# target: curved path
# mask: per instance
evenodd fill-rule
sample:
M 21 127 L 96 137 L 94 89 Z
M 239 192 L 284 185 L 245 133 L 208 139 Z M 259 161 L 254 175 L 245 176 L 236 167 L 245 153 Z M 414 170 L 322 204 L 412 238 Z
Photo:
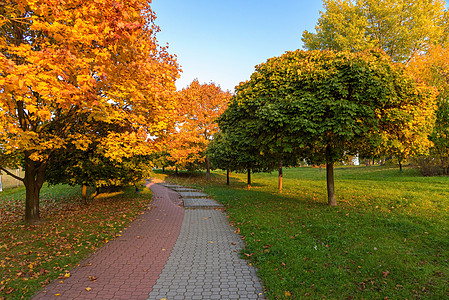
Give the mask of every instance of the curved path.
M 263 299 L 262 287 L 253 267 L 237 256 L 243 244 L 229 225 L 226 216 L 221 211 L 208 209 L 184 210 L 181 206 L 182 202 L 178 193 L 158 184 L 148 183 L 148 187 L 153 191 L 153 200 L 150 209 L 129 225 L 118 238 L 106 244 L 92 255 L 81 262 L 79 266 L 71 271 L 71 276 L 63 280 L 59 279 L 50 284 L 36 295 L 33 299 L 171 299 Z

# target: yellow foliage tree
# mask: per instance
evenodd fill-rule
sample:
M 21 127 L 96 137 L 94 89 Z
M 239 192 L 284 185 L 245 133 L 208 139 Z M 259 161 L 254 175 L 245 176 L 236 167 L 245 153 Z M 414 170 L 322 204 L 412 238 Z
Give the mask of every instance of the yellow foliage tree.
M 317 33 L 304 31 L 302 38 L 305 49 L 310 50 L 323 49 L 331 49 L 341 51 L 360 51 L 372 48 L 381 48 L 396 61 L 404 62 L 409 60 L 415 51 L 425 51 L 433 45 L 447 39 L 448 23 L 444 0 L 323 0 L 324 11 L 321 15 L 315 28 Z
M 178 76 L 179 69 L 175 59 L 166 49 L 158 45 L 155 35 L 160 29 L 153 23 L 156 17 L 148 2 L 135 0 L 69 0 L 63 1 L 41 0 L 17 0 L 8 2 L 0 8 L 0 130 L 0 168 L 7 173 L 6 166 L 19 159 L 24 160 L 25 178 L 19 178 L 26 186 L 25 222 L 30 223 L 39 222 L 39 192 L 43 184 L 48 160 L 55 151 L 71 144 L 82 150 L 96 138 L 82 133 L 89 130 L 78 130 L 96 120 L 112 124 L 130 124 L 131 131 L 124 132 L 112 132 L 101 140 L 100 145 L 108 157 L 120 161 L 120 158 L 149 152 L 155 148 L 154 142 L 147 142 L 148 136 L 158 136 L 167 129 L 169 116 L 175 106 L 173 94 L 175 90 L 174 82 Z M 79 122 L 79 116 L 88 114 L 88 123 Z
M 449 48 L 440 45 L 436 45 L 429 50 L 426 54 L 417 53 L 412 59 L 408 67 L 410 71 L 427 84 L 435 87 L 438 91 L 436 118 L 435 128 L 430 137 L 435 146 L 432 149 L 432 153 L 441 159 L 441 164 L 446 175 L 449 167 Z

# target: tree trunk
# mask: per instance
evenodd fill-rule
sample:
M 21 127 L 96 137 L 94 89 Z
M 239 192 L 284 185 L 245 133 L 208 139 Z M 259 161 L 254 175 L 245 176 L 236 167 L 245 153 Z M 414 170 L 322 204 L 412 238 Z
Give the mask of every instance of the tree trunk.
M 89 204 L 87 202 L 87 185 L 85 184 L 83 184 L 82 189 L 82 203 L 85 205 Z
M 227 183 L 226 183 L 229 187 L 230 183 L 230 171 L 231 170 L 227 169 Z
M 278 190 L 279 188 L 280 192 L 282 192 L 283 182 L 283 173 L 282 160 L 280 160 L 279 163 L 278 181 Z
M 328 163 L 326 165 L 327 177 L 327 181 L 328 201 L 328 205 L 332 206 L 336 206 L 337 204 L 335 195 L 334 178 L 334 163 Z
M 249 190 L 251 187 L 251 170 L 249 167 L 247 170 L 247 183 Z
M 165 166 L 163 166 L 162 169 L 162 173 L 165 173 Z
M 210 175 L 210 157 L 208 156 L 206 156 L 206 181 L 210 181 L 211 176 Z
M 398 158 L 398 161 L 400 172 L 402 172 L 402 160 Z
M 178 167 L 176 165 L 175 172 L 176 176 L 178 176 Z
M 46 165 L 45 164 L 33 161 L 27 157 L 25 159 L 25 173 L 24 184 L 26 189 L 25 210 L 25 223 L 30 224 L 36 224 L 40 223 L 39 196 L 41 187 L 43 186 Z

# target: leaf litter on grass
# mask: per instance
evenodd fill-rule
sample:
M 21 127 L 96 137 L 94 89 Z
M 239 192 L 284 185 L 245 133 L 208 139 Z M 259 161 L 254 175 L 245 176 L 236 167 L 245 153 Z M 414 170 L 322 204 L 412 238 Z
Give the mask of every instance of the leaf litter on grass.
M 23 200 L 0 198 L 1 219 L 0 226 L 0 287 L 0 299 L 4 297 L 13 299 L 28 298 L 54 279 L 58 278 L 62 280 L 70 276 L 70 270 L 82 259 L 108 241 L 114 239 L 117 233 L 138 216 L 147 207 L 151 194 L 137 194 L 133 192 L 127 192 L 121 195 L 106 195 L 90 202 L 88 206 L 81 205 L 79 191 L 67 186 L 59 188 L 65 197 L 44 196 L 41 201 L 41 216 L 44 221 L 42 225 L 24 225 L 22 220 L 23 210 Z

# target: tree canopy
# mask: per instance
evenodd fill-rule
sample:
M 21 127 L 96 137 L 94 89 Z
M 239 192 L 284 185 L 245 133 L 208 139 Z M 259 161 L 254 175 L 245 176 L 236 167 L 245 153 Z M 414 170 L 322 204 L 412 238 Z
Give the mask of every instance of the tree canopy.
M 154 143 L 147 141 L 148 136 L 157 136 L 167 130 L 168 120 L 176 101 L 172 94 L 175 89 L 174 82 L 178 75 L 178 66 L 174 57 L 158 44 L 155 36 L 159 29 L 154 23 L 155 15 L 148 2 L 111 0 L 70 0 L 61 2 L 55 1 L 30 0 L 9 2 L 1 10 L 0 29 L 3 34 L 0 38 L 0 167 L 4 172 L 8 162 L 19 157 L 24 160 L 26 178 L 17 178 L 24 181 L 27 190 L 25 220 L 31 223 L 39 220 L 39 190 L 43 183 L 47 162 L 54 152 L 71 144 L 82 150 L 95 140 L 95 136 L 81 133 L 86 123 L 78 122 L 80 115 L 87 116 L 87 121 L 94 120 L 112 124 L 129 124 L 132 130 L 124 132 L 111 132 L 99 142 L 99 147 L 103 149 L 106 156 L 117 161 L 124 157 L 150 152 L 155 148 Z
M 433 143 L 432 154 L 440 159 L 443 168 L 447 171 L 449 167 L 449 80 L 449 49 L 437 44 L 425 54 L 415 55 L 408 66 L 411 73 L 424 82 L 435 87 L 438 91 L 436 116 L 436 120 L 434 130 L 429 137 Z
M 187 168 L 194 169 L 203 167 L 206 162 L 206 150 L 209 144 L 218 130 L 217 119 L 227 107 L 231 94 L 229 91 L 224 91 L 217 85 L 213 83 L 206 83 L 202 84 L 196 79 L 187 87 L 178 92 L 178 98 L 179 104 L 173 117 L 175 124 L 174 130 L 168 138 L 168 146 L 167 151 L 169 155 L 167 159 L 180 168 Z
M 324 9 L 315 28 L 317 33 L 304 31 L 302 38 L 306 50 L 329 49 L 341 51 L 359 51 L 374 48 L 381 48 L 396 61 L 401 62 L 408 61 L 415 52 L 427 51 L 432 45 L 443 42 L 447 37 L 448 23 L 444 0 L 384 0 L 380 1 L 372 0 L 323 0 Z

